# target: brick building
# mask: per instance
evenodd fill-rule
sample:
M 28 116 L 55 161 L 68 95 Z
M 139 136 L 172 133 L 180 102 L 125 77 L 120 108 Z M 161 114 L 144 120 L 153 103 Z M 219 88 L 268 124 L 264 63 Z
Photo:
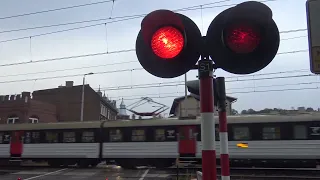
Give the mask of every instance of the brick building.
M 67 81 L 65 86 L 59 86 L 58 88 L 39 90 L 33 92 L 33 99 L 44 102 L 50 103 L 55 105 L 57 109 L 58 121 L 80 121 L 81 105 L 82 89 L 82 85 L 73 86 L 73 81 Z M 85 85 L 84 96 L 84 107 L 83 120 L 86 121 L 111 120 L 115 120 L 118 112 L 116 106 L 116 101 L 111 101 L 106 98 L 108 97 L 102 96 L 102 92 L 97 92 L 88 85 Z
M 0 96 L 0 124 L 4 124 L 27 123 L 40 123 L 53 122 L 57 122 L 57 118 L 56 109 L 54 105 L 32 99 L 29 92 L 22 92 L 22 95 L 12 95 Z

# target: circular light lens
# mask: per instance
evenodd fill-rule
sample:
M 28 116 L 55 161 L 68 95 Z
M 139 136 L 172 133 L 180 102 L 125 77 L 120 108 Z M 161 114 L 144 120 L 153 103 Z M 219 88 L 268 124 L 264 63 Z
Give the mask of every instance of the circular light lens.
M 250 53 L 254 51 L 259 45 L 261 41 L 261 38 L 260 33 L 257 29 L 250 26 L 244 25 L 236 25 L 238 26 L 233 26 L 227 29 L 225 39 L 226 39 L 226 43 L 229 48 L 236 53 Z
M 182 33 L 177 29 L 171 26 L 167 26 L 159 29 L 153 34 L 151 41 L 151 46 L 154 53 L 158 56 L 164 59 L 168 59 L 173 58 L 180 54 L 184 46 L 184 38 Z

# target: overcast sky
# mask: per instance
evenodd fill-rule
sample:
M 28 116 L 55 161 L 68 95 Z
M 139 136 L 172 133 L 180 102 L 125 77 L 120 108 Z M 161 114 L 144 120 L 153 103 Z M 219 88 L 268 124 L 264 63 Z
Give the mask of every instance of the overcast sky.
M 25 1 L 17 0 L 1 1 L 0 12 L 0 41 L 4 41 L 22 37 L 26 39 L 0 43 L 0 93 L 5 94 L 18 94 L 24 91 L 31 91 L 48 88 L 53 88 L 63 84 L 69 80 L 74 81 L 76 85 L 82 84 L 82 76 L 66 77 L 53 79 L 37 80 L 33 79 L 55 76 L 71 75 L 119 70 L 128 70 L 122 72 L 103 74 L 98 74 L 87 76 L 86 81 L 92 87 L 96 89 L 100 86 L 111 99 L 118 100 L 123 97 L 127 105 L 136 101 L 142 96 L 150 96 L 156 101 L 171 106 L 174 96 L 180 96 L 184 94 L 184 85 L 157 87 L 128 89 L 124 90 L 110 90 L 110 87 L 139 85 L 140 84 L 173 82 L 185 80 L 183 76 L 173 79 L 163 79 L 155 77 L 142 70 L 130 70 L 141 67 L 136 57 L 135 51 L 88 57 L 9 66 L 1 66 L 1 65 L 22 62 L 35 61 L 47 59 L 96 53 L 109 52 L 132 49 L 135 47 L 135 40 L 140 27 L 141 18 L 104 25 L 105 20 L 100 21 L 38 29 L 3 33 L 2 31 L 40 26 L 97 19 L 111 18 L 134 15 L 145 14 L 157 9 L 167 9 L 171 10 L 215 2 L 219 0 L 163 0 L 159 1 L 153 0 L 116 0 L 111 14 L 112 3 L 103 3 L 95 5 L 32 15 L 5 19 L 1 18 L 9 16 L 93 2 L 98 2 L 98 0 L 31 0 Z M 228 95 L 238 98 L 233 107 L 238 110 L 252 108 L 256 109 L 271 108 L 288 108 L 302 106 L 318 108 L 320 99 L 319 89 L 304 89 L 307 88 L 316 88 L 320 85 L 319 77 L 315 76 L 310 77 L 288 78 L 277 78 L 270 80 L 253 80 L 234 82 L 228 82 L 226 86 Z M 310 74 L 308 51 L 298 53 L 278 55 L 269 66 L 253 75 L 239 78 L 227 78 L 226 81 L 233 81 L 241 79 L 256 79 L 268 77 L 283 77 Z M 278 0 L 265 3 L 273 10 L 274 18 L 280 30 L 285 31 L 306 28 L 305 0 Z M 231 0 L 222 3 L 206 6 L 201 10 L 184 11 L 179 13 L 187 15 L 198 25 L 204 35 L 212 19 L 227 7 L 205 8 L 215 6 L 228 5 L 243 2 L 239 0 Z M 279 52 L 308 50 L 307 31 L 300 31 L 291 33 L 282 33 Z M 35 35 L 95 24 L 103 24 L 91 27 L 41 36 L 31 37 Z M 284 73 L 260 76 L 258 74 L 265 73 L 282 72 L 284 71 L 298 71 L 294 73 Z M 229 77 L 234 76 L 219 69 L 215 75 Z M 188 80 L 196 79 L 197 71 L 187 73 Z M 146 111 L 151 111 L 150 106 L 143 106 L 137 110 Z M 269 90 L 302 89 L 305 90 L 285 91 L 271 91 Z M 30 81 L 18 82 L 5 82 L 25 79 L 31 79 Z M 50 71 L 67 69 L 78 68 L 78 69 L 54 72 Z M 79 69 L 86 66 L 96 66 L 91 68 Z M 254 91 L 269 91 L 267 92 L 252 92 Z M 24 75 L 28 73 L 37 73 L 41 73 Z M 107 65 L 117 63 L 117 65 Z

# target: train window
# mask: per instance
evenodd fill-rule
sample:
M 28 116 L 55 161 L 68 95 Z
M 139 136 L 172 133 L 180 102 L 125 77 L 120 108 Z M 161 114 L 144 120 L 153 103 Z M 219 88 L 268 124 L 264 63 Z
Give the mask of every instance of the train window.
M 280 138 L 280 127 L 264 127 L 263 129 L 263 133 L 262 133 L 264 141 L 265 140 L 281 139 Z
M 76 133 L 74 132 L 63 132 L 63 142 L 69 143 L 76 142 Z
M 90 132 L 88 131 L 86 132 L 82 132 L 82 135 L 81 142 L 94 142 L 94 132 Z
M 46 137 L 45 141 L 46 139 L 46 143 L 58 143 L 58 137 L 59 137 L 57 132 L 46 132 L 45 137 L 46 135 L 45 139 Z
M 219 141 L 220 140 L 219 131 L 219 127 L 216 127 L 215 130 L 215 137 L 216 141 Z
M 294 139 L 307 139 L 307 127 L 304 125 L 295 125 L 294 128 Z
M 137 130 L 132 130 L 132 134 L 131 139 L 133 141 L 145 141 L 146 137 L 145 134 L 145 130 L 139 129 L 135 129 Z
M 25 132 L 24 140 L 24 144 L 25 143 L 27 144 L 32 143 L 32 139 L 31 132 Z
M 123 135 L 120 129 L 114 129 L 109 131 L 110 142 L 118 142 L 123 140 Z
M 174 129 L 170 129 L 172 128 L 166 130 L 166 141 L 176 141 L 177 137 L 176 134 L 177 136 L 176 130 Z
M 40 143 L 40 132 L 26 132 L 25 143 Z M 26 134 L 29 133 L 31 134 Z M 28 138 L 29 135 L 29 140 Z
M 165 129 L 156 129 L 155 134 L 155 140 L 158 141 L 165 141 Z
M 250 134 L 249 127 L 233 127 L 233 139 L 236 140 L 249 140 L 250 138 Z
M 0 133 L 0 144 L 4 143 L 3 142 L 3 137 L 4 133 Z
M 11 136 L 9 132 L 5 132 L 3 136 L 3 143 L 5 144 L 9 144 L 10 142 Z

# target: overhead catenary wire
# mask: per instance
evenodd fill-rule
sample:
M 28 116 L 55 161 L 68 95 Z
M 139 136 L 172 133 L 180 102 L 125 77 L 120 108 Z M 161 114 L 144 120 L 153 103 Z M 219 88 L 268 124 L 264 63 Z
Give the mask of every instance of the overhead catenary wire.
M 81 58 L 88 57 L 105 55 L 112 54 L 125 53 L 129 52 L 133 52 L 136 50 L 134 49 L 122 49 L 124 50 L 119 50 L 104 52 L 95 53 L 79 55 L 69 56 L 53 58 L 37 60 L 29 61 L 20 62 L 14 63 L 0 64 L 0 67 L 11 66 L 27 64 L 37 63 L 46 62 L 63 60 Z M 283 52 L 279 52 L 278 55 L 287 54 L 297 53 L 302 52 L 306 52 L 309 50 L 307 49 L 302 49 L 304 50 L 299 50 Z
M 273 89 L 257 91 L 245 91 L 233 92 L 227 93 L 228 95 L 231 94 L 242 94 L 257 93 L 261 93 L 276 92 L 280 92 L 293 91 L 310 90 L 317 90 L 320 88 L 318 87 L 306 87 L 302 88 L 296 88 L 280 89 Z M 148 98 L 152 98 L 157 99 L 170 98 L 176 98 L 178 97 L 176 96 L 152 96 Z M 123 100 L 125 100 L 127 101 L 141 99 L 141 97 L 139 98 L 123 98 Z M 184 96 L 184 94 L 182 93 L 177 96 L 179 96 Z M 116 100 L 121 100 L 119 99 L 118 99 Z M 120 99 L 122 100 L 122 98 Z
M 282 84 L 264 85 L 258 86 L 252 87 L 254 86 L 248 87 L 244 87 L 230 88 L 226 89 L 227 91 L 228 92 L 230 91 L 228 90 L 241 89 L 249 89 L 258 88 L 275 87 L 293 86 L 305 85 L 320 84 L 320 82 L 303 82 L 301 83 L 296 83 Z M 161 95 L 170 94 L 170 95 L 175 94 L 181 94 L 185 92 L 180 91 L 182 92 L 173 92 L 159 93 L 161 94 L 156 93 L 146 94 L 141 94 L 127 95 L 118 97 L 114 96 L 109 97 L 109 98 L 114 99 L 130 97 L 137 97 L 154 96 L 158 96 L 160 97 Z M 258 91 L 256 92 L 265 91 L 267 90 L 250 90 L 250 92 L 253 91 Z M 273 89 L 275 90 L 279 90 L 279 89 Z M 242 91 L 240 91 L 238 92 L 241 93 Z M 317 88 L 319 87 L 315 87 L 313 88 Z M 243 91 L 244 92 L 246 92 L 247 91 Z M 306 87 L 309 88 L 311 87 Z M 237 92 L 232 92 L 235 93 Z M 291 87 L 290 89 L 292 89 Z M 296 89 L 295 87 L 294 89 Z
M 22 82 L 29 81 L 33 81 L 37 80 L 37 81 L 41 80 L 54 79 L 62 78 L 71 77 L 83 76 L 83 73 L 79 73 L 77 74 L 66 75 L 54 76 L 42 77 L 34 78 L 30 78 L 14 80 L 0 81 L 0 84 L 7 83 Z M 292 78 L 303 77 L 307 77 L 316 76 L 318 75 L 310 74 L 305 74 L 301 75 L 286 76 L 270 77 L 257 78 L 243 79 L 238 79 L 226 81 L 227 82 L 237 82 L 255 80 L 262 80 L 279 79 Z M 141 87 L 137 87 L 135 86 L 140 86 L 144 84 L 136 85 L 121 86 L 111 87 L 101 88 L 101 90 L 116 90 L 125 89 L 144 88 L 156 87 L 163 86 L 169 86 L 164 84 L 169 84 L 173 82 L 168 83 L 164 82 L 162 83 L 150 83 L 146 85 L 151 85 L 153 86 Z M 130 72 L 138 70 L 143 70 L 143 68 L 135 68 L 133 69 L 124 69 L 109 71 L 107 71 L 93 72 L 93 75 L 101 74 L 114 73 L 126 72 Z M 185 85 L 183 81 L 175 81 L 176 84 L 168 85 L 170 86 Z M 251 77 L 253 75 L 246 75 Z M 181 84 L 178 83 L 183 83 Z
M 53 31 L 45 33 L 31 35 L 15 38 L 4 40 L 0 41 L 0 43 L 4 43 L 9 42 L 26 39 L 26 38 L 43 36 L 60 33 L 70 31 L 76 30 L 93 27 L 119 22 L 130 20 L 131 20 L 144 17 L 147 14 L 142 14 L 144 15 L 140 15 L 126 16 L 128 17 L 127 19 L 123 19 L 106 22 L 94 24 L 83 26 L 66 29 L 63 30 Z M 280 31 L 280 33 L 286 33 L 295 32 L 304 31 L 307 29 L 294 29 L 296 30 L 292 30 Z M 187 9 L 187 8 L 179 10 L 180 11 L 184 11 L 197 10 L 202 8 L 201 4 L 200 7 L 191 9 Z M 209 8 L 213 8 L 218 7 L 224 7 L 222 6 L 213 6 Z M 226 6 L 233 6 L 237 4 L 233 4 L 231 5 L 223 5 Z M 274 0 L 265 0 L 268 1 L 276 1 Z M 107 19 L 115 19 L 110 17 L 110 18 Z M 123 17 L 125 17 L 124 15 Z
M 115 65 L 120 64 L 124 64 L 137 62 L 139 61 L 123 61 L 125 62 L 109 63 L 105 64 L 88 66 L 72 68 L 62 69 L 46 71 L 35 72 L 19 74 L 18 74 L 0 75 L 0 77 L 18 76 L 23 75 L 28 75 L 45 73 L 52 72 L 59 72 L 64 71 L 81 69 L 98 67 L 102 66 Z M 20 65 L 21 63 L 25 64 L 32 63 L 30 60 L 29 62 L 25 62 L 6 64 L 0 64 L 0 68 L 1 66 L 5 66 Z M 290 53 L 302 52 L 307 51 L 305 50 L 300 50 L 298 51 L 292 51 L 289 53 L 290 52 L 283 52 L 285 53 L 292 54 Z M 51 59 L 47 59 L 50 61 L 60 60 L 59 58 L 53 58 Z M 290 38 L 280 39 L 283 40 L 287 40 L 294 39 L 295 37 L 292 38 Z M 104 53 L 108 54 L 113 52 L 108 52 L 108 48 L 107 46 L 107 51 Z M 46 60 L 37 60 L 40 62 L 46 62 Z M 30 54 L 31 52 L 31 43 L 30 45 Z M 301 36 L 296 37 L 296 38 L 300 37 L 304 37 L 302 36 Z M 91 56 L 95 56 L 94 54 Z M 77 58 L 77 56 L 74 57 Z M 281 54 L 280 52 L 279 54 Z M 103 55 L 102 53 L 101 55 Z M 62 60 L 64 59 L 60 59 Z M 299 71 L 301 71 L 300 69 Z M 106 40 L 107 42 L 107 39 Z M 84 56 L 85 58 L 85 55 Z
M 102 90 L 109 90 L 109 91 L 113 90 L 117 90 L 136 89 L 155 88 L 161 87 L 172 86 L 185 86 L 184 81 L 174 81 L 176 82 L 164 83 L 166 82 L 160 83 L 156 83 L 140 84 L 136 84 L 124 86 L 113 86 L 99 88 Z M 304 74 L 302 75 L 281 76 L 271 77 L 254 78 L 230 80 L 226 81 L 226 83 L 235 82 L 240 82 L 249 81 L 256 80 L 254 81 L 265 80 L 283 79 L 294 78 L 311 77 L 315 77 L 318 75 L 310 74 Z
M 71 25 L 86 23 L 101 21 L 112 20 L 117 19 L 121 19 L 133 18 L 135 19 L 143 17 L 148 14 L 145 13 L 143 14 L 130 15 L 120 16 L 111 17 L 113 13 L 109 13 L 111 14 L 110 17 L 104 18 L 95 19 L 79 21 L 70 22 L 66 23 L 52 24 L 48 25 L 31 27 L 15 29 L 0 31 L 0 33 L 5 33 L 21 31 L 29 30 L 46 28 Z M 176 12 L 183 11 L 188 11 L 189 9 L 194 10 L 198 10 L 196 9 L 191 9 L 194 8 L 198 8 L 202 6 L 206 6 L 221 3 L 226 2 L 232 0 L 220 0 L 222 1 L 218 1 L 210 3 L 203 4 L 192 6 L 187 7 L 174 10 L 172 10 Z M 213 6 L 212 8 L 214 8 Z M 129 20 L 131 19 L 127 19 Z
M 83 7 L 88 6 L 96 5 L 110 2 L 114 2 L 116 0 L 107 0 L 103 1 L 93 2 L 91 3 L 81 4 L 70 6 L 63 7 L 52 9 L 45 10 L 41 11 L 38 11 L 27 13 L 12 15 L 8 16 L 0 17 L 0 20 L 7 19 L 15 18 L 20 17 L 33 15 L 37 14 L 41 14 L 51 12 L 65 10 L 70 9 Z
M 133 18 L 135 19 L 143 17 L 148 14 L 145 13 L 144 14 L 128 15 L 123 16 L 119 16 L 103 18 L 87 20 L 70 22 L 66 23 L 53 24 L 40 26 L 30 27 L 15 29 L 0 31 L 0 33 L 7 33 L 21 31 L 38 29 L 54 27 L 71 25 L 87 23 L 93 22 L 104 21 L 114 19 L 118 19 Z M 225 2 L 232 1 L 230 0 L 220 0 L 222 1 L 217 1 L 215 2 L 191 6 L 184 8 L 177 9 L 171 11 L 177 12 L 188 11 L 197 10 L 202 8 L 202 10 L 205 5 L 210 7 L 205 7 L 205 9 L 217 8 L 224 7 L 228 7 L 238 5 L 236 4 L 231 4 L 216 6 L 210 6 L 208 5 L 211 5 Z M 261 2 L 267 2 L 278 1 L 276 0 L 266 0 L 262 1 L 258 1 Z

